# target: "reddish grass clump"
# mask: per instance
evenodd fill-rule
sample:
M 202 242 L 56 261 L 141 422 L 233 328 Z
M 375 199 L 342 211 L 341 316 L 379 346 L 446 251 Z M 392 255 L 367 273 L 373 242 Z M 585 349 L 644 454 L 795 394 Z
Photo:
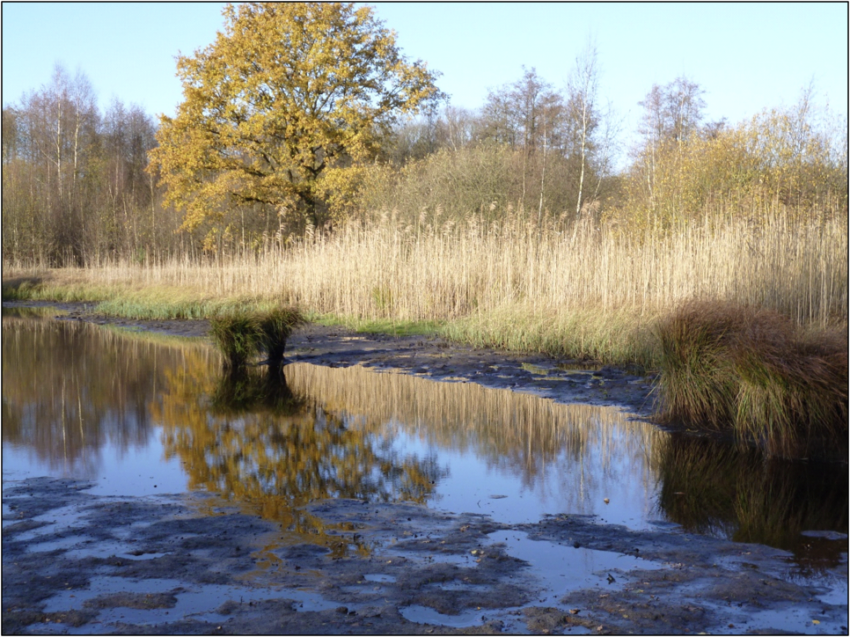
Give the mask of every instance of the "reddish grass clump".
M 848 361 L 846 332 L 834 328 L 806 333 L 778 312 L 719 302 L 689 302 L 660 324 L 658 332 L 661 345 L 661 372 L 658 383 L 661 401 L 660 417 L 666 421 L 679 421 L 720 431 L 731 429 L 740 441 L 756 443 L 770 454 L 786 457 L 837 456 L 846 459 L 848 424 Z

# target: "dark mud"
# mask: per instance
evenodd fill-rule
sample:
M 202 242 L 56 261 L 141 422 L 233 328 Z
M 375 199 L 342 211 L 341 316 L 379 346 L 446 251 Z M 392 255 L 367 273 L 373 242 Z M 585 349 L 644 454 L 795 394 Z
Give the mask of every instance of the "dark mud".
M 781 551 L 668 531 L 636 532 L 577 516 L 551 516 L 538 523 L 508 527 L 481 515 L 437 513 L 423 506 L 333 500 L 310 504 L 309 513 L 346 531 L 336 532 L 346 551 L 305 543 L 287 544 L 273 523 L 243 514 L 206 494 L 126 498 L 101 497 L 85 493 L 92 483 L 40 478 L 4 484 L 3 573 L 3 633 L 225 634 L 430 633 L 617 633 L 780 632 L 784 631 L 846 632 L 847 605 L 823 598 L 825 589 L 786 581 Z M 536 573 L 533 562 L 513 556 L 536 546 L 548 557 L 557 553 L 608 556 L 580 587 L 566 578 L 559 590 Z
M 8 513 L 3 532 L 3 630 L 4 634 L 61 632 L 160 633 L 396 633 L 444 632 L 442 628 L 404 619 L 398 608 L 419 605 L 444 613 L 510 607 L 529 600 L 532 590 L 522 574 L 524 564 L 495 545 L 477 558 L 471 552 L 487 543 L 486 534 L 500 528 L 481 516 L 452 516 L 434 513 L 423 507 L 340 500 L 314 504 L 309 511 L 331 524 L 343 522 L 376 549 L 370 557 L 335 557 L 329 548 L 307 544 L 284 545 L 273 541 L 279 534 L 276 525 L 220 505 L 212 518 L 199 512 L 215 498 L 200 495 L 121 499 L 85 495 L 90 483 L 41 478 L 5 485 L 4 500 Z M 472 632 L 496 632 L 500 624 L 483 620 Z M 448 583 L 460 583 L 450 591 L 442 588 Z M 340 533 L 341 544 L 353 539 Z
M 411 374 L 440 381 L 457 382 L 475 382 L 490 388 L 503 388 L 532 393 L 559 401 L 599 405 L 621 406 L 639 415 L 648 416 L 652 410 L 652 377 L 640 374 L 638 370 L 626 370 L 603 365 L 598 361 L 583 361 L 558 359 L 545 355 L 476 349 L 434 337 L 410 336 L 400 337 L 378 334 L 362 334 L 340 327 L 329 327 L 311 324 L 296 331 L 287 342 L 285 357 L 286 362 L 303 362 L 333 367 L 346 367 L 354 365 Z M 156 332 L 185 337 L 206 337 L 210 328 L 207 320 L 178 320 L 144 321 L 91 314 L 86 303 L 58 304 L 27 302 L 4 305 L 54 307 L 62 312 L 56 318 Z
M 37 478 L 3 483 L 2 626 L 3 634 L 317 634 L 592 633 L 597 634 L 780 633 L 847 634 L 846 582 L 795 576 L 790 552 L 685 533 L 676 525 L 659 523 L 653 531 L 635 531 L 586 516 L 552 515 L 534 524 L 506 525 L 480 514 L 449 514 L 414 505 L 340 500 L 316 502 L 305 508 L 339 539 L 332 546 L 295 539 L 267 520 L 245 514 L 210 494 L 196 493 L 133 498 L 93 496 L 90 482 Z M 342 329 L 311 326 L 291 337 L 286 359 L 333 366 L 362 365 L 446 380 L 531 391 L 563 401 L 624 405 L 639 414 L 649 413 L 649 380 L 625 371 L 538 356 L 474 350 L 432 339 L 358 335 Z M 208 327 L 204 321 L 125 321 L 87 315 L 80 306 L 64 306 L 69 318 L 189 336 L 204 336 Z

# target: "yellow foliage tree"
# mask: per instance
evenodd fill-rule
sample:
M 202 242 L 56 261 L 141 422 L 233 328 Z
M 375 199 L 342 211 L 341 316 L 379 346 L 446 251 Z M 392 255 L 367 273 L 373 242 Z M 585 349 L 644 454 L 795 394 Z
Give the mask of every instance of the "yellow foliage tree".
M 381 136 L 400 114 L 413 112 L 440 95 L 434 84 L 436 74 L 419 61 L 408 63 L 398 50 L 394 33 L 385 29 L 370 8 L 340 3 L 250 3 L 224 8 L 225 29 L 208 48 L 177 59 L 178 74 L 183 84 L 184 99 L 174 118 L 161 116 L 158 134 L 159 147 L 152 152 L 151 168 L 159 171 L 167 191 L 166 200 L 184 213 L 184 228 L 192 230 L 209 220 L 220 220 L 233 206 L 270 206 L 281 214 L 295 215 L 303 222 L 322 227 L 329 215 L 320 181 L 330 172 L 338 185 L 344 182 L 344 170 L 373 155 Z
M 817 213 L 847 214 L 847 155 L 839 137 L 830 128 L 831 117 L 825 112 L 820 122 L 809 91 L 804 91 L 796 104 L 785 108 L 766 110 L 734 126 L 696 129 L 679 139 L 670 137 L 645 146 L 639 153 L 625 180 L 623 205 L 610 216 L 618 217 L 632 227 L 664 229 L 676 224 L 685 223 L 717 210 L 757 220 L 770 211 L 782 210 L 793 217 L 802 217 Z

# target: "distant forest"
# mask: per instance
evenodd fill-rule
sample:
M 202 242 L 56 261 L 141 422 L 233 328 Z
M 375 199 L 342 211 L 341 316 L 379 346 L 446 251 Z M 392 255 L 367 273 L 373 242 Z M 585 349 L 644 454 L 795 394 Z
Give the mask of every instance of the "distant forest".
M 22 265 L 86 266 L 121 260 L 151 263 L 179 258 L 197 260 L 283 249 L 318 233 L 332 233 L 344 223 L 453 223 L 476 215 L 484 223 L 520 215 L 533 225 L 556 220 L 566 229 L 579 221 L 660 232 L 712 213 L 757 219 L 780 209 L 794 217 L 812 214 L 847 215 L 847 126 L 814 103 L 812 88 L 802 90 L 794 106 L 766 110 L 744 122 L 706 121 L 702 87 L 686 76 L 647 88 L 636 145 L 622 148 L 624 134 L 612 109 L 600 99 L 597 52 L 589 44 L 577 59 L 565 86 L 559 90 L 529 67 L 514 82 L 490 91 L 477 111 L 457 108 L 422 76 L 422 101 L 372 122 L 368 135 L 337 121 L 337 134 L 350 137 L 314 152 L 312 175 L 275 164 L 275 158 L 255 159 L 252 143 L 261 155 L 281 146 L 267 131 L 239 147 L 230 146 L 188 176 L 193 159 L 177 154 L 194 143 L 193 130 L 178 127 L 190 119 L 190 58 L 182 58 L 186 101 L 177 117 L 156 119 L 137 106 L 114 100 L 104 113 L 98 109 L 94 87 L 82 71 L 72 76 L 59 65 L 48 82 L 2 110 L 2 242 L 4 262 Z M 239 131 L 260 108 L 255 104 L 225 123 Z M 615 171 L 614 157 L 628 152 L 627 167 Z M 232 15 L 231 26 L 248 17 Z M 232 116 L 225 104 L 220 120 Z

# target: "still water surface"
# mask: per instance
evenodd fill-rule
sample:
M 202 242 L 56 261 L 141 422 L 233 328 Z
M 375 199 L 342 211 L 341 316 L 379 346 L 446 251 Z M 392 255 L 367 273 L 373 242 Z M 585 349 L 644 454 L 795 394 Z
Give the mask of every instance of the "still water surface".
M 536 522 L 545 514 L 572 513 L 597 515 L 600 520 L 637 529 L 675 524 L 692 531 L 791 549 L 801 564 L 836 565 L 847 544 L 823 538 L 847 532 L 847 468 L 771 461 L 715 443 L 671 435 L 616 408 L 558 404 L 536 396 L 464 383 L 441 383 L 408 375 L 375 372 L 357 366 L 340 370 L 295 362 L 276 373 L 260 367 L 235 376 L 222 373 L 220 357 L 205 343 L 117 331 L 82 323 L 9 313 L 4 308 L 2 336 L 2 432 L 4 480 L 46 475 L 96 480 L 95 494 L 130 496 L 203 490 L 214 493 L 252 512 L 277 521 L 292 534 L 316 533 L 318 523 L 300 509 L 313 500 L 334 497 L 416 502 L 446 511 L 484 513 L 505 523 Z

